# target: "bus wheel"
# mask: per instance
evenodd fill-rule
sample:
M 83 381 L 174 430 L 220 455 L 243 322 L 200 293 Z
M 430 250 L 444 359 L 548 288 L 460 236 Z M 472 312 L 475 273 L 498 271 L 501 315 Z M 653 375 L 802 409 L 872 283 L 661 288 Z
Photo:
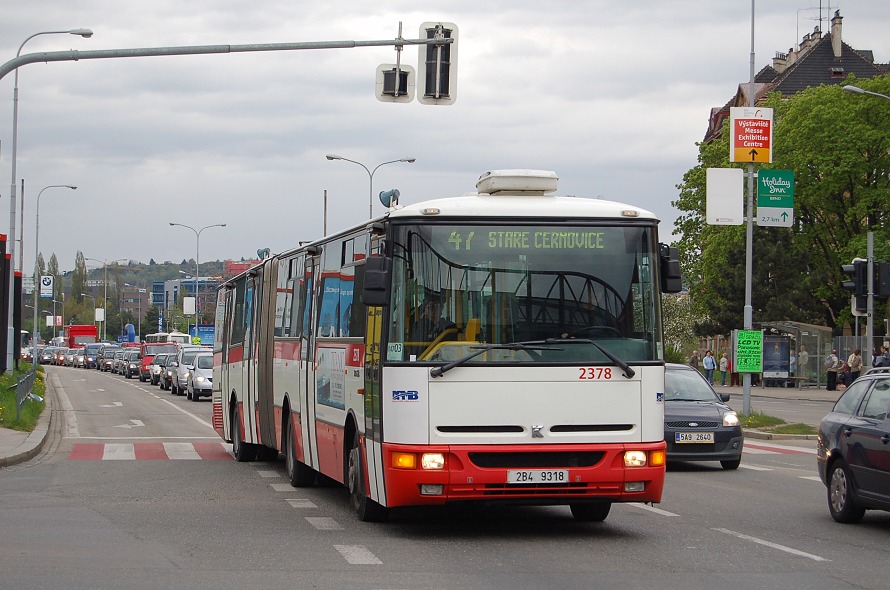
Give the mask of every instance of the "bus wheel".
M 583 522 L 600 522 L 604 521 L 610 512 L 611 502 L 601 502 L 597 503 L 571 504 L 570 507 L 573 517 L 577 520 Z
M 232 433 L 232 447 L 233 454 L 237 462 L 249 462 L 254 460 L 256 456 L 256 446 L 249 443 L 245 443 L 242 439 L 240 424 L 237 418 L 237 411 L 233 406 L 230 416 L 230 422 Z
M 298 460 L 296 456 L 296 446 L 294 443 L 294 424 L 292 418 L 288 422 L 286 432 L 285 453 L 286 469 L 289 480 L 293 487 L 306 487 L 314 484 L 315 475 L 314 471 L 306 465 Z
M 347 479 L 352 507 L 360 520 L 366 522 L 377 522 L 385 520 L 388 515 L 387 509 L 374 501 L 366 495 L 364 487 L 364 478 L 360 436 L 357 431 L 354 436 L 353 444 L 348 457 Z

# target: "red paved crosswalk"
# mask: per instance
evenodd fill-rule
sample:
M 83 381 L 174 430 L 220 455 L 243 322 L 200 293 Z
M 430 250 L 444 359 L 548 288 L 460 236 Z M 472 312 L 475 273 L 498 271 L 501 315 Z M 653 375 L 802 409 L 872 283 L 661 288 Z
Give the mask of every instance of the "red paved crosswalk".
M 72 460 L 232 460 L 233 458 L 225 444 L 221 442 L 194 441 L 190 442 L 94 443 L 75 443 L 67 459 Z

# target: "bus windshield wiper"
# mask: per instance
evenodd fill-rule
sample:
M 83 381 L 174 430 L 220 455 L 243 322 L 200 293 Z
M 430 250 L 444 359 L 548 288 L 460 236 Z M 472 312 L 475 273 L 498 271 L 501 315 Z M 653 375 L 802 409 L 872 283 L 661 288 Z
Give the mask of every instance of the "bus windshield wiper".
M 591 344 L 601 352 L 623 371 L 625 378 L 631 378 L 635 375 L 635 371 L 624 361 L 616 356 L 598 343 L 589 339 L 563 338 L 549 338 L 541 341 L 527 342 L 526 344 L 532 345 L 545 344 L 551 344 L 555 345 L 562 344 Z
M 527 342 L 520 342 L 501 344 L 492 344 L 475 346 L 471 347 L 475 351 L 461 358 L 441 366 L 432 368 L 430 372 L 431 377 L 439 377 L 444 373 L 467 362 L 468 361 L 490 350 L 560 350 L 551 348 L 553 344 L 559 344 L 545 341 L 531 341 Z

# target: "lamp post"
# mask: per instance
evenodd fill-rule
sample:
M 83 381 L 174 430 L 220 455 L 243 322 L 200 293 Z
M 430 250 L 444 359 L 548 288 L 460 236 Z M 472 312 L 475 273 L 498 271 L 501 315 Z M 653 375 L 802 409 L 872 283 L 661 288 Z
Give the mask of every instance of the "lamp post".
M 77 186 L 67 185 L 50 185 L 43 188 L 38 194 L 35 205 L 35 236 L 34 240 L 35 244 L 34 279 L 34 307 L 33 322 L 36 330 L 37 323 L 40 282 L 40 272 L 38 264 L 39 250 L 39 207 L 40 199 L 44 191 L 50 188 L 66 188 L 76 190 Z M 55 330 L 55 317 L 53 323 Z M 9 325 L 12 326 L 12 321 Z
M 103 281 L 104 290 L 103 301 L 104 318 L 103 321 L 103 333 L 102 340 L 106 342 L 107 336 L 107 318 L 108 320 L 107 311 L 108 308 L 107 303 L 108 302 L 107 295 L 107 268 L 108 264 L 122 261 L 128 259 L 124 258 L 115 259 L 111 261 L 85 257 L 84 260 L 91 260 L 102 264 L 104 276 Z
M 10 210 L 9 246 L 10 266 L 10 271 L 8 279 L 9 285 L 8 289 L 10 302 L 14 301 L 14 291 L 15 241 L 16 229 L 15 225 L 16 209 L 16 188 L 17 134 L 18 94 L 18 68 L 16 68 L 14 79 L 13 115 L 12 138 L 11 171 Z M 91 30 L 82 28 L 60 31 L 45 31 L 32 34 L 21 43 L 16 54 L 16 59 L 20 56 L 24 45 L 33 38 L 40 35 L 55 34 L 70 34 L 88 38 L 94 34 Z M 13 308 L 11 304 L 8 317 L 7 356 L 6 367 L 12 367 L 12 358 L 14 347 Z M 35 325 L 37 315 L 35 310 Z M 39 283 L 35 282 L 35 289 Z
M 198 299 L 199 295 L 199 246 L 200 234 L 206 229 L 214 227 L 226 227 L 226 223 L 208 225 L 198 229 L 188 225 L 173 222 L 169 222 L 169 226 L 179 226 L 189 229 L 195 233 L 196 237 L 196 257 L 195 261 L 196 265 L 195 282 L 195 336 L 198 337 L 199 311 L 199 303 Z
M 93 298 L 93 302 L 94 314 L 93 312 L 94 326 L 96 322 L 96 297 L 86 293 L 81 293 L 81 296 Z
M 890 96 L 875 92 L 865 90 L 855 86 L 851 85 L 846 85 L 841 88 L 846 92 L 853 94 L 860 94 L 873 96 L 890 100 Z
M 373 217 L 373 174 L 382 166 L 389 164 L 402 162 L 407 163 L 414 163 L 417 158 L 408 157 L 381 163 L 376 166 L 372 170 L 360 162 L 332 154 L 327 154 L 326 157 L 329 160 L 340 160 L 350 162 L 361 166 L 369 175 L 369 219 Z

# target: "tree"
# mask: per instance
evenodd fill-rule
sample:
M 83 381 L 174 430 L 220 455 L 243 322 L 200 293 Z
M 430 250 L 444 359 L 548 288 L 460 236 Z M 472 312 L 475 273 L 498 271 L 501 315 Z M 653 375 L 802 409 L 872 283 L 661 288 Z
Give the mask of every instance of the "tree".
M 53 288 L 54 286 L 53 299 L 58 301 L 61 300 L 62 286 L 61 275 L 59 268 L 58 260 L 55 254 L 53 253 L 50 258 L 45 274 L 54 276 L 54 281 Z
M 76 255 L 74 272 L 73 270 L 71 277 L 71 293 L 78 303 L 84 299 L 82 295 L 87 289 L 87 271 L 85 259 L 82 252 L 78 251 Z
M 774 108 L 773 163 L 763 168 L 794 170 L 795 176 L 795 225 L 792 229 L 757 227 L 753 235 L 752 304 L 756 321 L 788 320 L 835 325 L 849 317 L 849 293 L 843 290 L 841 266 L 856 256 L 865 256 L 866 232 L 875 231 L 875 258 L 890 259 L 890 219 L 886 206 L 890 183 L 890 111 L 882 101 L 864 101 L 862 97 L 845 94 L 838 85 L 809 88 L 786 100 L 777 93 L 768 96 L 765 106 Z M 698 334 L 724 333 L 743 324 L 745 272 L 745 226 L 710 226 L 705 223 L 705 174 L 708 167 L 729 167 L 728 124 L 719 140 L 699 146 L 698 165 L 685 173 L 674 205 L 683 212 L 676 223 L 682 264 L 692 300 L 707 310 L 710 322 L 698 324 Z M 861 82 L 851 79 L 846 81 L 875 92 L 890 93 L 890 75 Z

